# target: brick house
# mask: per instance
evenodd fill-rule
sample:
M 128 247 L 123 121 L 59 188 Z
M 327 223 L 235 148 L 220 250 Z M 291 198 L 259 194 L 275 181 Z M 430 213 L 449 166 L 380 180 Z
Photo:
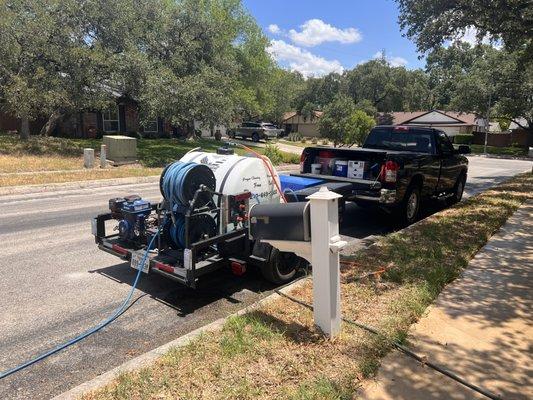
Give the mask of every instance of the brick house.
M 154 119 L 143 124 L 141 124 L 139 117 L 139 108 L 137 103 L 133 100 L 123 97 L 116 98 L 116 105 L 104 111 L 92 110 L 82 111 L 68 115 L 60 121 L 54 131 L 54 135 L 59 136 L 84 138 L 95 137 L 99 134 L 110 134 L 119 133 L 126 134 L 134 132 L 138 132 L 144 136 L 153 137 L 167 136 L 178 133 L 177 129 L 161 118 Z M 0 131 L 20 131 L 20 120 L 0 111 Z M 38 133 L 47 120 L 30 121 L 30 132 L 34 134 Z

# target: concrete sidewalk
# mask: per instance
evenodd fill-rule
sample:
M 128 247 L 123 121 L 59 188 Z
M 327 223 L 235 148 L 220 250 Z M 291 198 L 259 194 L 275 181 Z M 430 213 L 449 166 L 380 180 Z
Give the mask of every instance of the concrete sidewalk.
M 533 202 L 528 202 L 521 207 L 502 228 L 472 260 L 462 276 L 444 290 L 426 316 L 413 327 L 409 340 L 412 349 L 470 382 L 488 390 L 504 399 L 533 399 L 533 364 L 531 358 L 533 343 L 532 305 L 533 299 Z M 398 400 L 437 399 L 485 399 L 481 395 L 395 351 L 384 358 L 376 379 L 365 384 L 360 393 L 362 399 L 394 399 Z

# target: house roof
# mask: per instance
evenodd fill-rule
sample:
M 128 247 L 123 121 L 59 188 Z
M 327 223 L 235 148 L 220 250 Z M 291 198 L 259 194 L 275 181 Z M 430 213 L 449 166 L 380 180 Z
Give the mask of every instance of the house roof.
M 457 120 L 457 124 L 476 125 L 476 121 L 478 118 L 475 114 L 469 113 L 464 113 L 453 111 L 430 110 L 428 111 L 402 112 L 395 112 L 391 113 L 393 120 L 393 125 L 397 125 L 406 124 L 416 119 L 432 112 L 435 112 L 447 117 Z M 451 124 L 448 120 L 445 124 Z M 438 121 L 434 122 L 438 124 Z
M 282 122 L 287 120 L 299 114 L 297 111 L 288 111 L 290 112 L 285 112 L 282 117 Z M 315 118 L 319 118 L 323 116 L 323 112 L 318 110 L 314 110 L 313 113 L 313 114 Z

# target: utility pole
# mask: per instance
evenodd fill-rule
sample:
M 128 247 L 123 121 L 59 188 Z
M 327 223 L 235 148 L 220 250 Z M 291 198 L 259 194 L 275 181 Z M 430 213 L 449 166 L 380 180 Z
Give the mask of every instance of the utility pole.
M 490 127 L 490 113 L 491 103 L 492 91 L 492 87 L 489 92 L 488 109 L 487 107 L 486 122 L 485 124 L 486 128 L 485 132 L 484 149 L 484 155 L 487 156 L 487 149 L 488 135 Z

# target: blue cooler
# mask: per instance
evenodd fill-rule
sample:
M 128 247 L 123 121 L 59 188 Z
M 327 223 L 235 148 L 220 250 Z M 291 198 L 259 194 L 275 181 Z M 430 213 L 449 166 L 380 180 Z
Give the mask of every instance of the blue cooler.
M 348 161 L 346 160 L 337 160 L 335 163 L 333 174 L 335 176 L 343 177 L 347 177 L 348 169 Z

